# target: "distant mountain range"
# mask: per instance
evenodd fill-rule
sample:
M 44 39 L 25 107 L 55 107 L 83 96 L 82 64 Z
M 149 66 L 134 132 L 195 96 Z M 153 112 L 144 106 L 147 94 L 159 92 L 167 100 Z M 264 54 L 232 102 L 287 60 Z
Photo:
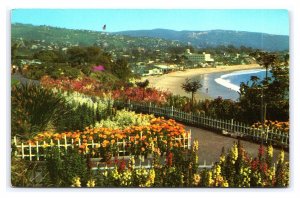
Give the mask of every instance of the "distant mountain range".
M 79 45 L 92 45 L 96 44 L 102 46 L 107 46 L 111 49 L 131 48 L 142 47 L 154 49 L 160 49 L 175 46 L 180 46 L 191 45 L 198 48 L 215 47 L 222 45 L 232 45 L 236 47 L 245 46 L 270 51 L 283 51 L 289 49 L 289 36 L 281 35 L 274 35 L 262 33 L 257 33 L 241 31 L 218 30 L 202 31 L 178 31 L 163 29 L 146 30 L 126 31 L 112 33 L 108 33 L 86 30 L 76 30 L 46 26 L 36 26 L 28 24 L 18 24 L 12 24 L 11 33 L 11 37 L 12 41 L 21 38 L 29 41 L 36 40 L 43 40 L 48 43 L 53 42 L 63 44 L 67 43 Z
M 127 31 L 117 32 L 118 34 L 130 36 L 135 37 L 145 37 L 160 38 L 170 40 L 176 40 L 180 42 L 187 43 L 199 48 L 214 47 L 221 45 L 232 45 L 236 47 L 244 46 L 249 47 L 270 51 L 283 51 L 289 49 L 289 36 L 283 35 L 275 35 L 263 33 L 250 32 L 242 31 L 220 30 L 198 31 L 177 31 L 165 29 L 155 29 L 153 30 L 141 30 Z

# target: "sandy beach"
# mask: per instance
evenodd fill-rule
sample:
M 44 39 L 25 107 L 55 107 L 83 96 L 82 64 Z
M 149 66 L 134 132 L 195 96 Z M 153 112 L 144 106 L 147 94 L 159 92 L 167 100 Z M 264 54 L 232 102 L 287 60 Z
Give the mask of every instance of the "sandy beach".
M 184 71 L 178 71 L 158 76 L 151 76 L 143 77 L 142 80 L 144 80 L 148 79 L 150 83 L 150 87 L 155 87 L 155 88 L 160 90 L 169 91 L 175 95 L 179 95 L 186 96 L 190 97 L 192 95 L 187 93 L 181 88 L 181 84 L 185 81 L 186 78 L 191 78 L 198 75 L 205 74 L 221 72 L 235 71 L 242 70 L 246 70 L 253 69 L 262 68 L 262 67 L 256 64 L 252 64 L 248 65 L 244 65 L 224 66 L 218 66 L 215 68 L 204 68 L 188 69 Z M 199 92 L 198 91 L 195 95 L 196 99 L 211 99 L 211 97 L 203 93 Z

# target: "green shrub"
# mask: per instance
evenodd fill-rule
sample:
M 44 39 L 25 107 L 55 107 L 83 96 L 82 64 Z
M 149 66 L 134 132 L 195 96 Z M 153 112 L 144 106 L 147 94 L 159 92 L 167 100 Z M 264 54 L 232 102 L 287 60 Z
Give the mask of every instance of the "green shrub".
M 53 185 L 57 187 L 70 187 L 72 184 L 72 182 L 75 177 L 79 177 L 82 183 L 86 184 L 88 180 L 89 172 L 87 164 L 87 158 L 82 155 L 81 155 L 77 149 L 69 149 L 66 151 L 59 151 L 58 147 L 53 147 L 49 152 L 47 155 L 47 168 Z
M 58 118 L 66 113 L 66 111 L 63 107 L 65 106 L 66 102 L 60 95 L 55 94 L 50 90 L 45 89 L 37 85 L 31 84 L 22 84 L 18 86 L 12 87 L 11 94 L 11 117 L 12 136 L 17 135 L 28 137 L 26 138 L 31 137 L 34 133 L 46 130 L 50 130 L 54 128 L 53 124 Z

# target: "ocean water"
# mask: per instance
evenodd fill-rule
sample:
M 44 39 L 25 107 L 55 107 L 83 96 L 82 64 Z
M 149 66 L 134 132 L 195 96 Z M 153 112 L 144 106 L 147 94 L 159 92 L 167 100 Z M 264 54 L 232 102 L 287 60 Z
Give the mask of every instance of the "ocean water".
M 263 69 L 252 69 L 250 70 L 245 70 L 230 72 L 224 72 L 207 74 L 203 74 L 198 76 L 194 78 L 200 80 L 200 81 L 203 86 L 200 91 L 206 95 L 207 95 L 213 98 L 222 97 L 223 99 L 227 99 L 238 100 L 239 96 L 240 83 L 242 82 L 247 83 L 245 82 L 250 81 L 251 76 L 258 76 L 262 80 L 265 76 L 265 70 Z

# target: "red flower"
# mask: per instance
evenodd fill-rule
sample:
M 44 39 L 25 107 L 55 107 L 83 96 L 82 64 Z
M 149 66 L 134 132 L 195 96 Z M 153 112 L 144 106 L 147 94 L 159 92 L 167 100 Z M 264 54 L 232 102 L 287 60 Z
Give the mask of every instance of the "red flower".
M 124 159 L 123 158 L 119 164 L 119 171 L 124 171 L 126 167 L 126 163 Z
M 166 161 L 167 165 L 171 167 L 172 166 L 173 154 L 174 153 L 170 152 L 169 153 L 166 158 Z

